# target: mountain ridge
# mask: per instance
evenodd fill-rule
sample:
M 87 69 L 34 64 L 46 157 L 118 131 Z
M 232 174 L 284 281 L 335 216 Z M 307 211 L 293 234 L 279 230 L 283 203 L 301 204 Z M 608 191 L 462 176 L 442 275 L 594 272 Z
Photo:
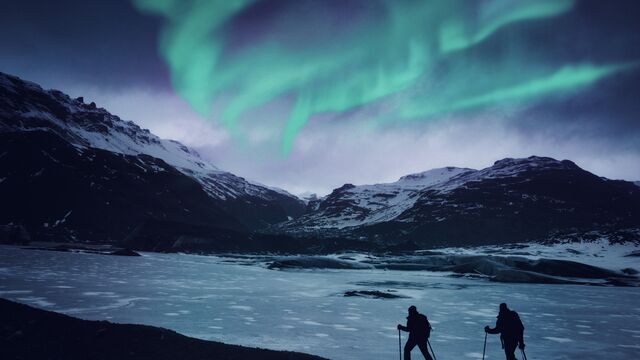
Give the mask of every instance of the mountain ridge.
M 28 224 L 29 232 L 72 240 L 99 241 L 111 242 L 123 239 L 128 233 L 148 219 L 175 221 L 251 231 L 298 216 L 304 211 L 304 202 L 285 191 L 261 185 L 220 169 L 203 158 L 195 151 L 174 140 L 161 139 L 130 121 L 125 121 L 92 103 L 86 104 L 83 98 L 74 99 L 57 90 L 45 90 L 36 84 L 0 72 L 0 165 L 0 192 L 6 204 L 0 212 L 0 224 Z
M 123 242 L 149 250 L 176 251 L 195 249 L 231 249 L 242 251 L 243 247 L 268 251 L 263 242 L 288 251 L 315 249 L 368 248 L 403 248 L 541 241 L 578 234 L 610 234 L 613 238 L 640 241 L 640 188 L 634 183 L 600 177 L 582 169 L 571 161 L 538 156 L 501 159 L 483 169 L 445 167 L 404 175 L 394 182 L 369 185 L 344 184 L 323 197 L 305 196 L 301 199 L 281 189 L 269 187 L 222 170 L 201 157 L 198 153 L 176 141 L 161 139 L 130 121 L 125 121 L 92 103 L 86 104 L 83 98 L 74 99 L 57 90 L 44 90 L 35 84 L 0 72 L 0 195 L 7 205 L 0 209 L 0 224 L 29 231 L 33 238 L 60 241 Z
M 78 147 L 92 147 L 129 155 L 146 154 L 163 160 L 188 175 L 196 177 L 211 195 L 223 199 L 230 197 L 238 197 L 243 192 L 223 191 L 219 188 L 211 187 L 211 183 L 207 182 L 206 175 L 217 177 L 237 180 L 243 184 L 246 194 L 268 195 L 269 191 L 294 196 L 282 189 L 265 186 L 254 181 L 248 181 L 243 178 L 222 170 L 205 159 L 196 151 L 175 140 L 162 139 L 131 121 L 125 121 L 92 103 L 86 105 L 82 97 L 74 99 L 58 90 L 45 90 L 37 84 L 0 72 L 0 86 L 3 90 L 5 104 L 0 110 L 16 103 L 23 106 L 14 106 L 13 110 L 18 112 L 23 118 L 39 122 L 39 126 L 19 120 L 12 124 L 6 122 L 0 123 L 0 130 L 18 130 L 22 131 L 51 130 Z M 58 104 L 47 103 L 54 106 L 47 108 L 38 103 L 25 101 L 22 105 L 5 96 L 11 91 L 22 96 L 16 92 L 20 87 L 27 89 L 38 95 L 39 100 L 55 100 Z M 84 118 L 71 115 L 83 113 L 88 116 Z M 47 94 L 53 99 L 45 99 Z
M 507 158 L 496 161 L 492 166 L 478 170 L 447 167 L 405 176 L 393 183 L 368 185 L 345 184 L 319 200 L 315 207 L 299 218 L 274 225 L 273 230 L 301 236 L 321 236 L 327 234 L 377 242 L 399 242 L 408 241 L 427 246 L 436 244 L 440 246 L 540 240 L 545 240 L 573 233 L 586 233 L 593 231 L 611 233 L 638 234 L 634 229 L 640 228 L 640 192 L 632 182 L 602 178 L 582 169 L 570 160 L 557 160 L 549 157 L 531 156 L 527 158 Z M 474 226 L 480 231 L 474 234 Z

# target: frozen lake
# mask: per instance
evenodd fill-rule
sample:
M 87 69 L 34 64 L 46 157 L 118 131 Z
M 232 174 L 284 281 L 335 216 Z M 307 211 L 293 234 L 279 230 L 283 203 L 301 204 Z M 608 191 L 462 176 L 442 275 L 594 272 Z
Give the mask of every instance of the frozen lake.
M 87 319 L 107 319 L 114 322 L 147 324 L 169 328 L 189 336 L 249 346 L 300 351 L 337 359 L 394 359 L 398 357 L 397 323 L 404 322 L 408 305 L 416 305 L 419 311 L 427 314 L 434 328 L 431 340 L 438 359 L 481 359 L 484 336 L 483 326 L 494 325 L 499 303 L 506 302 L 519 313 L 525 325 L 525 339 L 528 359 L 639 359 L 640 353 L 640 289 L 569 285 L 500 284 L 477 279 L 454 278 L 442 273 L 372 270 L 268 270 L 261 264 L 243 263 L 220 257 L 190 255 L 145 253 L 143 257 L 126 257 L 30 250 L 0 245 L 0 297 Z M 385 300 L 342 296 L 348 290 L 392 290 L 410 298 Z M 498 336 L 494 334 L 487 343 L 487 359 L 504 359 Z M 412 358 L 422 358 L 416 347 Z

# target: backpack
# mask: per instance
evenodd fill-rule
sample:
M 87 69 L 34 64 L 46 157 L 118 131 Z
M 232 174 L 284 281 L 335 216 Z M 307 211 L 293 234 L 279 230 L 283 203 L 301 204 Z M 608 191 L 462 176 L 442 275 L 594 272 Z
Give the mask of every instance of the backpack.
M 422 314 L 421 313 L 419 317 L 420 321 L 420 327 L 425 329 L 425 333 L 427 338 L 431 337 L 430 336 L 430 333 L 432 329 L 431 325 L 430 324 L 426 315 Z
M 518 336 L 522 336 L 523 333 L 525 328 L 517 312 L 513 311 L 511 311 L 508 328 L 509 332 L 513 334 L 517 334 Z

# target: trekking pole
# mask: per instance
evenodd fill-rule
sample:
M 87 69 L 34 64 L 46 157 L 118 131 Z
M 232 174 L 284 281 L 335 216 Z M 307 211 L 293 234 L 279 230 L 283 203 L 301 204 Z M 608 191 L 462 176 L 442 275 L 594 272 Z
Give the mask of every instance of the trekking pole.
M 399 328 L 398 330 L 398 335 L 399 343 L 398 341 L 399 347 L 399 360 L 402 360 L 401 343 L 401 332 Z
M 487 337 L 487 333 L 485 330 L 485 337 L 484 341 L 483 354 L 482 359 L 484 360 L 485 356 L 486 346 Z
M 525 355 L 524 349 L 521 349 L 521 350 L 523 357 L 524 360 L 527 360 L 526 353 Z
M 430 348 L 433 355 L 433 359 L 436 360 L 436 356 L 434 351 L 431 345 L 429 340 L 427 338 L 427 342 L 429 347 Z

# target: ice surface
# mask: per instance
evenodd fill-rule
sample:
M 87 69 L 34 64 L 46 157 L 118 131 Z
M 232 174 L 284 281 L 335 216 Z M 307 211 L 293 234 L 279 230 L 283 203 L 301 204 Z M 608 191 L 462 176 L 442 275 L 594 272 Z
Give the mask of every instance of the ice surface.
M 527 356 L 531 359 L 636 359 L 640 357 L 640 317 L 639 288 L 491 283 L 483 280 L 452 278 L 440 273 L 370 270 L 312 270 L 278 271 L 266 269 L 260 259 L 241 259 L 236 262 L 223 257 L 144 253 L 142 257 L 122 257 L 75 253 L 27 250 L 0 245 L 0 296 L 50 310 L 58 311 L 87 319 L 108 319 L 115 322 L 148 324 L 170 328 L 190 336 L 250 346 L 301 351 L 337 359 L 392 359 L 398 356 L 398 334 L 395 325 L 405 319 L 407 307 L 413 304 L 426 313 L 434 326 L 431 342 L 438 358 L 481 359 L 485 325 L 494 323 L 498 304 L 505 301 L 521 315 L 526 327 Z M 409 299 L 376 299 L 342 296 L 346 290 L 393 290 Z M 489 336 L 486 359 L 504 359 L 497 336 Z M 413 358 L 420 358 L 416 351 Z
M 611 244 L 606 238 L 593 241 L 577 242 L 563 242 L 551 244 L 540 244 L 536 243 L 505 245 L 507 246 L 492 245 L 464 248 L 448 248 L 438 249 L 441 253 L 463 255 L 484 255 L 507 256 L 514 255 L 532 259 L 544 258 L 548 259 L 569 260 L 617 271 L 626 268 L 640 268 L 640 258 L 626 255 L 638 250 L 638 245 L 631 243 L 617 243 Z

